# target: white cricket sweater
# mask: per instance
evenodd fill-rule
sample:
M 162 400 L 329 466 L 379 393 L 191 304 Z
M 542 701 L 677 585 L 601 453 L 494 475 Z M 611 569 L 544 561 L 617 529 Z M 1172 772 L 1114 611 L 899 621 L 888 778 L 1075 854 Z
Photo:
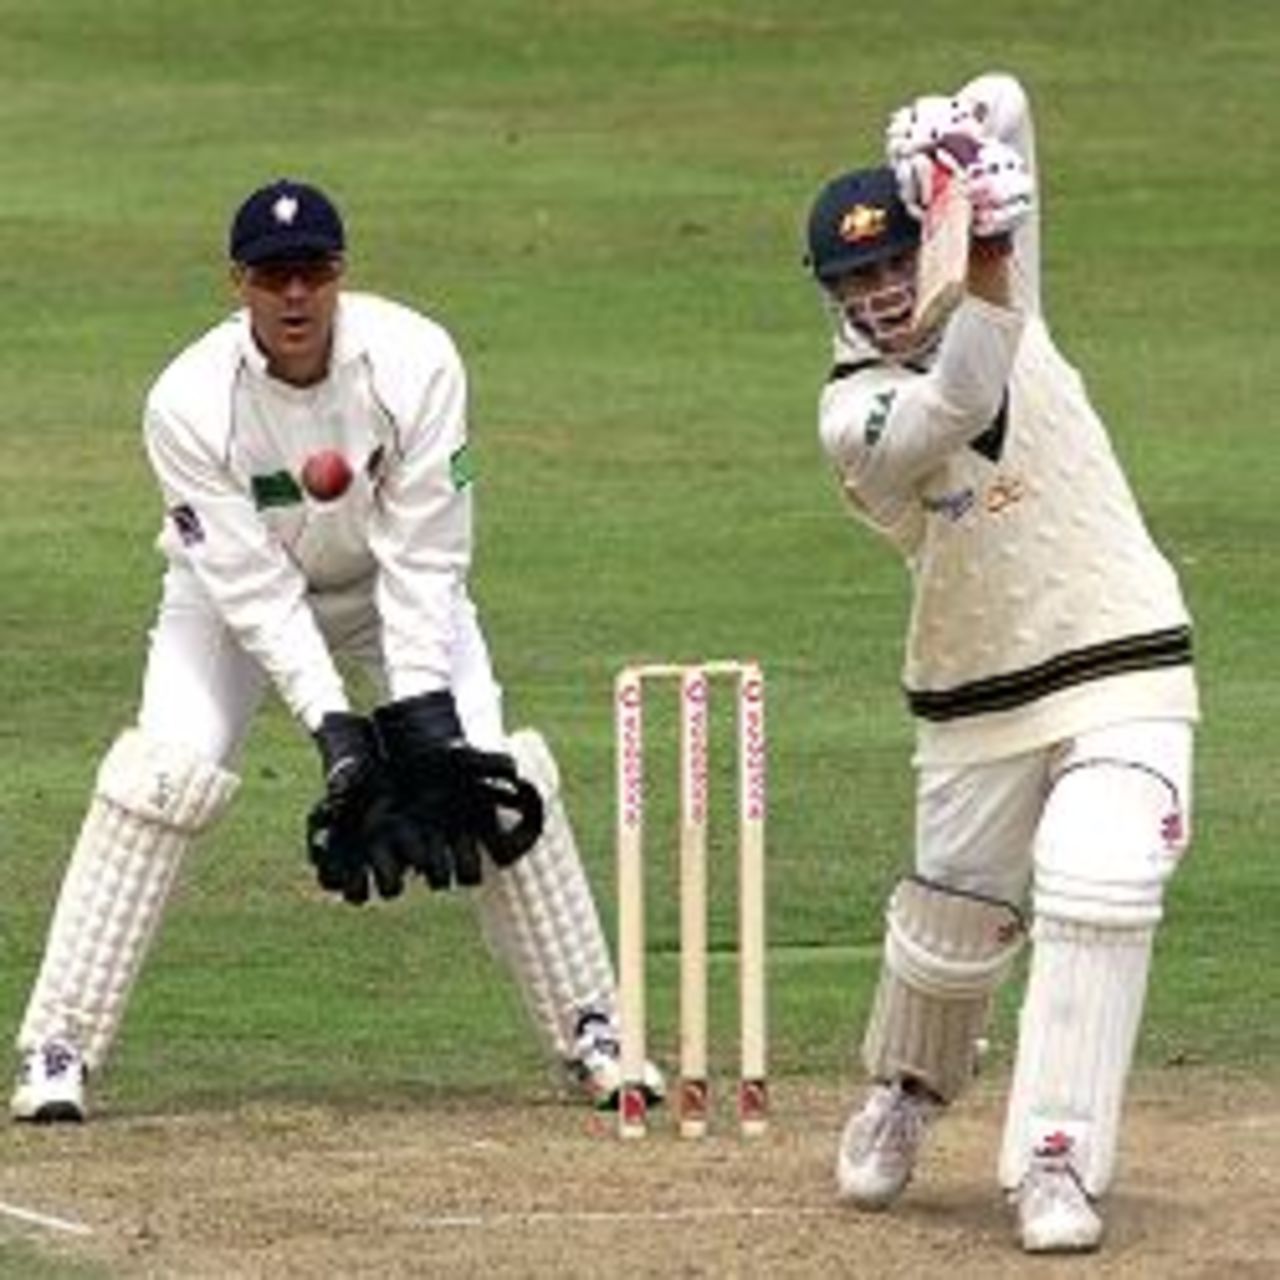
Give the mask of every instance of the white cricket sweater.
M 957 765 L 1027 751 L 1102 725 L 1150 717 L 1196 718 L 1197 694 L 1191 663 L 1190 621 L 1176 576 L 1152 540 L 1080 377 L 1055 348 L 1042 320 L 969 298 L 952 317 L 933 366 L 927 373 L 878 362 L 839 367 L 822 394 L 821 438 L 857 513 L 892 540 L 908 562 L 915 591 L 902 671 L 906 697 L 918 724 L 918 762 Z

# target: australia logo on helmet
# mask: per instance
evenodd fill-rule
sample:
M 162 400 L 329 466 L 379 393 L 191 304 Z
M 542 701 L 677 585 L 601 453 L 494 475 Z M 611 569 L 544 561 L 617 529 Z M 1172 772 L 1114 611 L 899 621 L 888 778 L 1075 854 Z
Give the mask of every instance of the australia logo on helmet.
M 882 206 L 859 203 L 853 206 L 842 215 L 838 227 L 838 233 L 841 239 L 848 243 L 859 243 L 874 239 L 885 232 L 887 225 L 887 212 Z
M 299 202 L 295 197 L 288 195 L 281 195 L 274 203 L 271 210 L 272 216 L 277 223 L 284 226 L 292 226 L 297 216 L 299 208 Z

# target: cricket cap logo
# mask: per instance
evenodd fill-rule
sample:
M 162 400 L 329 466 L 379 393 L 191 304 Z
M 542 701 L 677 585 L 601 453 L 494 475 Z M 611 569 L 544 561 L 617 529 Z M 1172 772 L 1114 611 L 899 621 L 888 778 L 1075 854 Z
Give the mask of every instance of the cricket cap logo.
M 805 263 L 819 284 L 829 288 L 844 275 L 915 249 L 920 242 L 920 225 L 901 202 L 893 169 L 883 165 L 874 168 L 854 170 L 841 174 L 824 185 L 813 202 L 807 219 Z
M 332 200 L 316 187 L 289 179 L 280 179 L 251 193 L 236 211 L 229 232 L 228 245 L 230 259 L 243 267 L 262 263 L 341 256 L 345 249 L 345 234 L 341 217 Z
M 288 195 L 283 195 L 273 204 L 271 212 L 276 223 L 282 226 L 292 226 L 297 216 L 299 208 L 299 202 L 295 197 Z
M 856 244 L 875 239 L 883 233 L 887 225 L 887 212 L 882 206 L 859 203 L 851 207 L 841 218 L 838 228 L 839 237 L 847 243 Z

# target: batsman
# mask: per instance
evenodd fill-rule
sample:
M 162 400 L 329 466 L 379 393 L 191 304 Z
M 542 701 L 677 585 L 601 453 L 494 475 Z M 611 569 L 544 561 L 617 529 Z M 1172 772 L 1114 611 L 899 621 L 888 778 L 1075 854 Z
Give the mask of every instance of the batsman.
M 1021 1247 L 1032 1254 L 1094 1250 L 1103 1238 L 1103 1199 L 1113 1180 L 1122 1110 L 1165 887 L 1190 842 L 1193 731 L 1198 714 L 1190 619 L 1175 572 L 1154 543 L 1080 376 L 1054 344 L 1041 305 L 1037 165 L 1028 97 L 1013 76 L 992 72 L 951 94 L 920 97 L 889 117 L 883 163 L 837 175 L 810 206 L 807 261 L 833 320 L 833 365 L 820 397 L 820 439 L 852 512 L 895 546 L 908 567 L 913 597 L 901 679 L 916 728 L 915 859 L 889 898 L 880 979 L 861 1046 L 870 1086 L 839 1138 L 836 1174 L 840 1199 L 864 1209 L 884 1209 L 908 1187 L 929 1129 L 970 1083 L 993 996 L 1029 933 L 1030 955 L 998 1167 Z M 935 226 L 930 203 L 954 183 L 967 202 L 970 231 L 959 299 L 930 326 L 916 324 L 916 298 L 938 282 L 918 278 L 922 225 Z
M 540 732 L 504 730 L 501 694 L 468 588 L 473 505 L 465 368 L 449 333 L 428 317 L 386 298 L 347 290 L 345 225 L 331 198 L 310 184 L 280 179 L 251 193 L 234 214 L 229 233 L 230 275 L 241 307 L 174 358 L 154 383 L 144 405 L 144 441 L 167 509 L 159 544 L 168 561 L 135 723 L 118 735 L 106 754 L 62 884 L 41 966 L 17 1037 L 22 1066 L 10 1106 L 15 1119 L 40 1122 L 84 1119 L 87 1078 L 102 1069 L 186 851 L 223 813 L 237 789 L 236 764 L 256 710 L 269 690 L 278 694 L 315 745 L 323 792 L 305 819 L 305 848 L 321 888 L 353 904 L 397 896 L 414 875 L 441 891 L 457 886 L 471 895 L 487 940 L 510 967 L 548 1052 L 598 1106 L 612 1105 L 620 1085 L 613 968 L 564 804 L 556 761 Z M 355 710 L 347 688 L 351 665 L 368 671 L 380 699 L 371 712 Z M 663 1080 L 651 1066 L 645 1079 L 657 1100 Z

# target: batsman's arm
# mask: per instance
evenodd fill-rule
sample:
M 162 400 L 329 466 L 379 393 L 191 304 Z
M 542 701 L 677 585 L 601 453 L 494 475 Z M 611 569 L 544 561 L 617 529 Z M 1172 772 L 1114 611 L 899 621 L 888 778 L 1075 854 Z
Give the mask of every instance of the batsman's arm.
M 161 540 L 188 563 L 238 640 L 262 665 L 293 712 L 309 730 L 317 729 L 325 713 L 350 709 L 342 681 L 305 598 L 304 578 L 261 521 L 245 486 L 241 486 L 193 418 L 154 394 L 148 401 L 144 417 L 144 443 L 166 505 L 166 526 Z
M 1013 251 L 1008 239 L 1003 237 L 991 242 L 975 241 L 971 247 L 967 272 L 967 291 L 973 296 L 998 307 L 1011 308 L 1015 301 L 1010 266 Z
M 991 71 L 980 75 L 967 82 L 955 96 L 967 106 L 986 134 L 1015 146 L 1026 156 L 1023 144 L 1029 142 L 1029 104 L 1025 90 L 1017 78 L 1007 72 Z
M 1023 314 L 972 295 L 965 298 L 950 318 L 934 363 L 926 374 L 889 366 L 872 367 L 827 385 L 821 402 L 820 429 L 823 446 L 839 471 L 847 488 L 851 486 L 868 509 L 886 509 L 913 490 L 922 477 L 989 427 L 1002 402 L 1025 321 Z
M 874 444 L 875 424 L 885 422 L 894 400 L 913 375 L 895 366 L 880 365 L 848 379 L 832 380 L 824 386 L 819 405 L 819 435 L 823 450 L 832 465 L 837 482 L 852 514 L 891 542 L 904 557 L 913 556 L 923 538 L 924 528 L 920 505 L 909 485 L 895 485 L 867 476 L 867 455 Z
M 965 84 L 956 94 L 991 135 L 1013 147 L 1021 156 L 1037 190 L 1039 189 L 1034 123 L 1030 103 L 1024 87 L 1014 76 L 1003 72 L 991 72 L 979 76 Z M 1040 311 L 1040 237 L 1038 208 L 1013 234 L 1013 257 L 1009 265 L 1014 304 L 1034 313 Z

